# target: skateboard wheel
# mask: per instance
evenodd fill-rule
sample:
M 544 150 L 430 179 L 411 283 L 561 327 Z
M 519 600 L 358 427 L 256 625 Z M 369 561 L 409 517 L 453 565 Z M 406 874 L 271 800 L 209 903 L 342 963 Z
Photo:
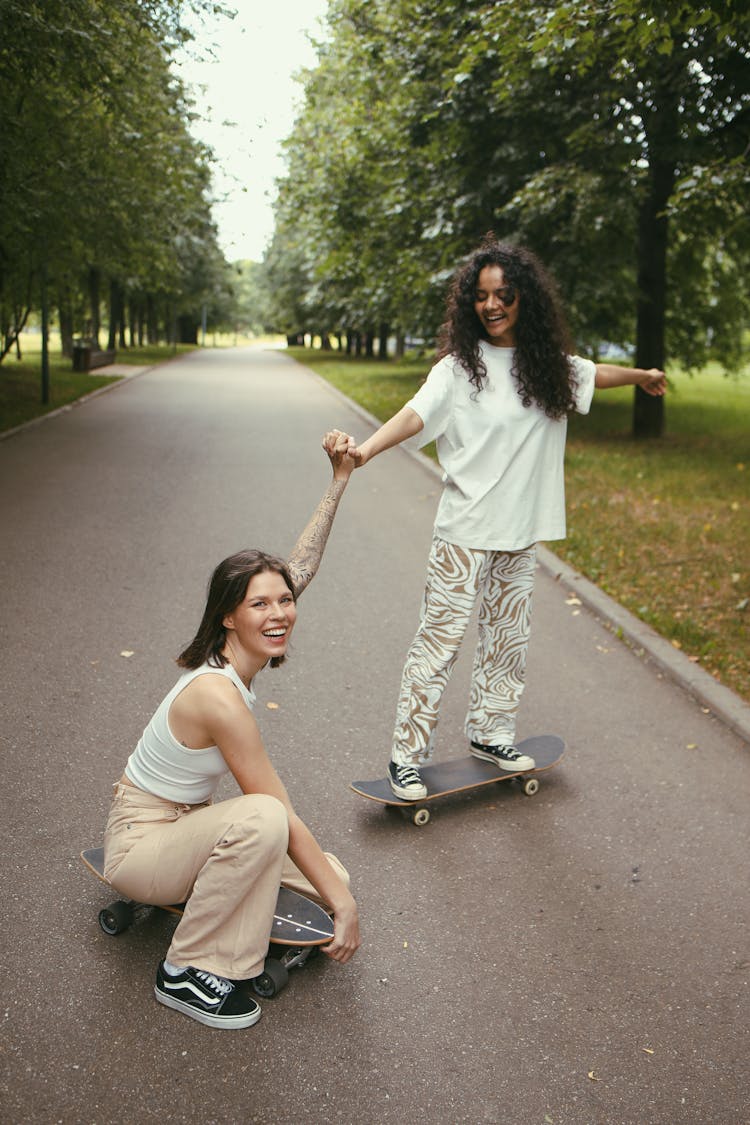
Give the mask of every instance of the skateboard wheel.
M 535 795 L 539 789 L 539 780 L 536 778 L 529 778 L 524 781 L 522 786 L 524 794 L 529 797 Z
M 100 911 L 98 917 L 100 927 L 108 936 L 116 936 L 129 928 L 133 921 L 133 908 L 131 904 L 122 900 L 118 900 Z
M 426 808 L 420 808 L 415 811 L 412 818 L 415 825 L 420 827 L 426 825 L 430 819 L 430 811 Z
M 263 998 L 272 998 L 286 986 L 289 978 L 287 968 L 277 960 L 269 957 L 265 960 L 264 971 L 252 981 L 252 990 L 259 996 Z

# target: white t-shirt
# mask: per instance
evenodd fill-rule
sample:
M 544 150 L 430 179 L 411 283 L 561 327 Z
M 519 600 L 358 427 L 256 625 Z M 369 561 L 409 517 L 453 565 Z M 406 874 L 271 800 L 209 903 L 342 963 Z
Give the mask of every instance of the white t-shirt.
M 522 550 L 541 540 L 557 540 L 565 537 L 564 454 L 568 419 L 551 420 L 536 403 L 524 408 L 511 369 L 515 349 L 495 347 L 482 342 L 481 347 L 488 378 L 477 393 L 465 370 L 452 355 L 444 358 L 433 367 L 425 382 L 408 404 L 422 419 L 424 427 L 414 441 L 420 447 L 435 439 L 445 483 L 434 526 L 435 535 L 458 546 L 488 550 Z M 574 355 L 576 412 L 587 414 L 594 393 L 595 363 Z
M 255 694 L 245 686 L 234 668 L 229 663 L 221 668 L 205 663 L 198 668 L 186 671 L 159 705 L 126 765 L 125 776 L 140 789 L 179 804 L 198 804 L 207 801 L 213 794 L 220 780 L 228 771 L 228 765 L 217 746 L 198 749 L 187 748 L 175 738 L 169 726 L 168 717 L 171 704 L 188 684 L 199 676 L 208 674 L 221 675 L 229 679 L 237 688 L 248 709 L 252 711 L 255 703 Z

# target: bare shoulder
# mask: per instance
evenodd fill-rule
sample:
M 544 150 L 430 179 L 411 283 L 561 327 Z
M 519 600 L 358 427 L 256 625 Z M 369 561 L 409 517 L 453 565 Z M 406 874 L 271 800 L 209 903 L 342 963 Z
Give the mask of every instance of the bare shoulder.
M 173 706 L 178 705 L 178 709 L 197 711 L 213 710 L 247 712 L 247 708 L 235 684 L 226 676 L 219 673 L 207 672 L 194 678 L 175 699 Z

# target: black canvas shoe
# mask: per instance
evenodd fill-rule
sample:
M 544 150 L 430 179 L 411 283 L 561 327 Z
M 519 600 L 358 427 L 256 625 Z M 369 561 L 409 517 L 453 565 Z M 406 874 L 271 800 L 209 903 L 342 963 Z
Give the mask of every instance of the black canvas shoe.
M 255 1000 L 237 988 L 233 982 L 205 971 L 190 967 L 173 976 L 165 972 L 163 960 L 158 967 L 155 988 L 156 999 L 164 1005 L 175 1009 L 206 1025 L 217 1028 L 237 1029 L 252 1026 L 261 1018 L 261 1008 Z
M 427 796 L 427 788 L 423 782 L 418 768 L 412 765 L 400 765 L 392 761 L 389 764 L 389 773 L 388 777 L 391 788 L 395 795 L 404 800 L 417 800 Z
M 477 758 L 492 762 L 502 770 L 510 772 L 518 772 L 535 769 L 535 760 L 531 757 L 521 753 L 514 745 L 485 745 L 472 740 L 470 753 Z

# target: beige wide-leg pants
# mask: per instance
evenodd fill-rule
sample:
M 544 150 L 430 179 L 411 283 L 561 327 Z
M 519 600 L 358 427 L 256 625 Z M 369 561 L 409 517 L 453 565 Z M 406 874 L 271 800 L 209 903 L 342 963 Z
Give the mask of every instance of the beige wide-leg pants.
M 181 968 L 190 965 L 230 979 L 248 979 L 262 972 L 278 891 L 282 884 L 327 906 L 287 855 L 288 823 L 285 807 L 273 796 L 253 794 L 199 806 L 181 805 L 119 783 L 114 786 L 114 796 L 105 834 L 105 877 L 119 893 L 140 902 L 163 905 L 186 902 L 185 911 L 173 935 L 166 959 Z M 337 873 L 348 886 L 349 875 L 334 855 L 325 854 Z
M 401 764 L 419 765 L 430 761 L 442 694 L 448 682 L 475 605 L 478 599 L 478 640 L 474 659 L 465 732 L 469 739 L 492 745 L 514 743 L 517 712 L 524 686 L 536 561 L 535 545 L 521 551 L 507 552 L 462 548 L 436 537 L 432 544 L 417 633 L 408 652 L 402 676 L 392 748 L 392 760 Z

